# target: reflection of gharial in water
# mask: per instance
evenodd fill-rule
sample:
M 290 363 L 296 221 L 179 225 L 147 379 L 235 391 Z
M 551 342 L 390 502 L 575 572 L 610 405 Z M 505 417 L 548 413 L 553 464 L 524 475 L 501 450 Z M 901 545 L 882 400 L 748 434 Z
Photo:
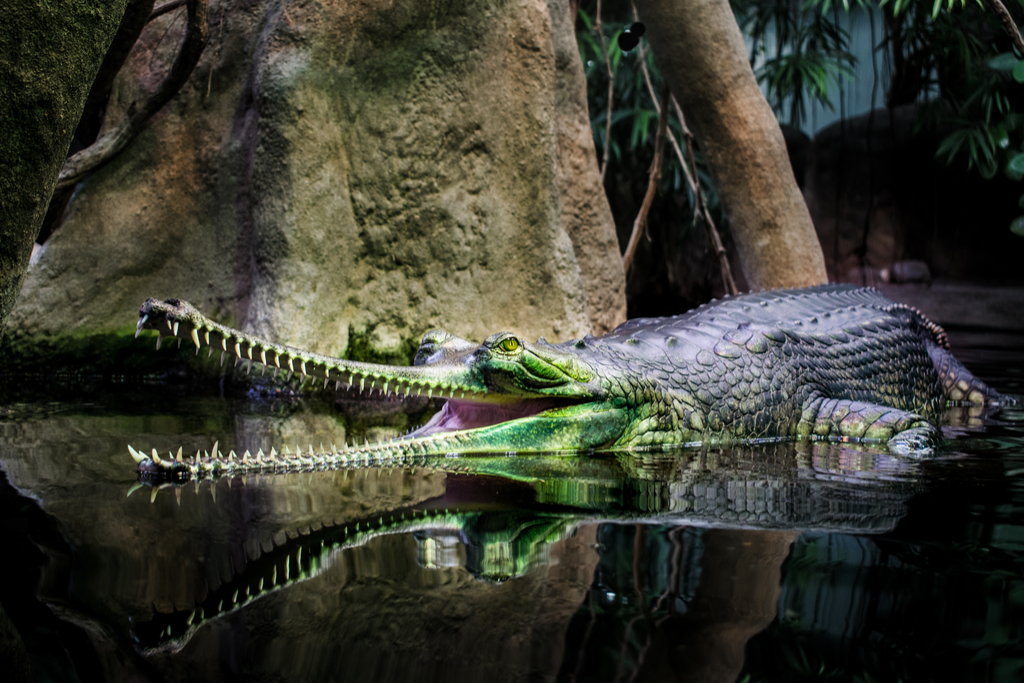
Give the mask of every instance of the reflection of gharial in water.
M 550 545 L 572 535 L 581 525 L 597 523 L 664 524 L 760 530 L 821 529 L 875 533 L 891 530 L 905 511 L 904 503 L 915 487 L 906 470 L 914 466 L 887 456 L 821 444 L 777 444 L 750 449 L 588 457 L 540 456 L 448 458 L 428 463 L 443 472 L 474 475 L 449 477 L 446 495 L 402 507 L 375 508 L 350 519 L 324 519 L 322 523 L 291 530 L 277 542 L 249 543 L 245 548 L 246 564 L 196 598 L 194 604 L 170 613 L 154 612 L 152 620 L 133 622 L 133 633 L 141 645 L 181 647 L 202 624 L 236 610 L 269 593 L 316 576 L 329 568 L 340 552 L 387 534 L 416 533 L 418 561 L 425 567 L 463 566 L 479 579 L 500 582 L 547 563 Z M 495 498 L 494 479 L 487 474 L 501 474 L 529 492 L 512 503 Z M 160 488 L 181 491 L 176 484 L 163 484 Z
M 838 285 L 744 295 L 708 304 L 679 317 L 631 320 L 608 335 L 556 344 L 527 342 L 510 333 L 498 333 L 479 346 L 437 329 L 426 334 L 412 367 L 388 366 L 331 358 L 276 344 L 212 322 L 186 302 L 149 300 L 141 307 L 138 327 L 193 341 L 197 354 L 203 345 L 232 354 L 249 369 L 255 363 L 322 381 L 398 395 L 434 395 L 449 399 L 440 412 L 424 426 L 403 438 L 315 454 L 259 453 L 239 461 L 208 456 L 189 461 L 130 451 L 143 471 L 186 479 L 223 468 L 238 473 L 407 461 L 411 457 L 460 452 L 535 452 L 657 448 L 669 445 L 802 438 L 886 443 L 894 453 L 930 453 L 940 437 L 936 425 L 947 400 L 983 402 L 996 397 L 945 349 L 945 333 L 915 310 L 888 300 L 875 290 Z

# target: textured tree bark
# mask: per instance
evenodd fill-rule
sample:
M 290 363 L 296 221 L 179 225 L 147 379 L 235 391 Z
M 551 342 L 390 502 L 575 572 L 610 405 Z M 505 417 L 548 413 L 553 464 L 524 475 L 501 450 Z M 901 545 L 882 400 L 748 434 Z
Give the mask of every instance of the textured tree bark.
M 646 35 L 673 93 L 677 96 L 704 155 L 730 225 L 748 283 L 752 289 L 806 286 L 828 282 L 823 255 L 807 208 L 792 172 L 780 126 L 757 84 L 748 60 L 740 31 L 727 0 L 635 0 L 639 14 L 647 29 Z
M 10 0 L 4 5 L 4 29 L 0 31 L 0 157 L 0 274 L 0 333 L 23 284 L 32 249 L 92 84 L 125 11 L 126 0 Z

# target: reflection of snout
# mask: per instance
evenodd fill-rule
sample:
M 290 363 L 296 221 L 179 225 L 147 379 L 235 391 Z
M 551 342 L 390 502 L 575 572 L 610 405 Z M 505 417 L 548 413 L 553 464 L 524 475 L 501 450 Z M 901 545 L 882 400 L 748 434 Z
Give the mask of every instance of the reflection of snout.
M 443 530 L 435 531 L 421 531 L 414 534 L 416 542 L 416 563 L 424 568 L 431 569 L 462 567 L 466 564 L 466 549 L 458 533 Z

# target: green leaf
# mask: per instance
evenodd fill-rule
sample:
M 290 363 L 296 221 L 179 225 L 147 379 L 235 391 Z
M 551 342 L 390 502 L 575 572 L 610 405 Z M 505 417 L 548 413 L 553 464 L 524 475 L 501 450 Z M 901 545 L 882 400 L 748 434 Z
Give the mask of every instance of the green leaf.
M 1024 153 L 1020 153 L 1013 156 L 1007 164 L 1007 169 L 1015 174 L 1018 174 L 1024 176 Z
M 1010 231 L 1014 234 L 1019 236 L 1024 237 L 1024 216 L 1019 216 L 1011 222 L 1010 227 Z
M 994 178 L 999 169 L 995 159 L 989 157 L 978 160 L 979 173 L 983 179 L 988 180 Z
M 1012 71 L 1014 80 L 1020 83 L 1024 83 L 1024 60 L 1019 60 L 1015 66 Z
M 1004 52 L 994 57 L 988 61 L 988 66 L 992 69 L 998 71 L 1012 71 L 1018 65 L 1019 59 L 1011 52 Z
M 932 17 L 933 21 L 937 16 L 941 8 L 941 4 L 942 0 L 934 0 L 932 11 Z M 952 2 L 952 0 L 949 1 Z
M 1010 180 L 1014 182 L 1018 182 L 1024 178 L 1024 173 L 1017 172 L 1010 168 L 1008 163 L 1003 170 L 1006 177 Z M 1022 200 L 1024 200 L 1024 196 L 1022 196 Z M 1024 206 L 1021 207 L 1024 209 Z

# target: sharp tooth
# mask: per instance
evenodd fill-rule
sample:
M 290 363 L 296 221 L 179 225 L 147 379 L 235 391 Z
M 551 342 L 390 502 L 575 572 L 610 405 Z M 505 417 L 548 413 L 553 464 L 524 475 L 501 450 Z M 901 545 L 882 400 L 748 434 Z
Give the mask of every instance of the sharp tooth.
M 151 459 L 154 463 L 159 464 L 161 463 L 160 459 L 155 448 L 153 448 L 152 451 Z
M 226 337 L 222 337 L 221 342 L 222 340 L 222 350 L 225 351 L 227 350 L 227 339 Z
M 174 488 L 176 504 L 179 508 L 180 507 L 181 497 L 181 491 L 180 487 L 176 487 Z
M 150 501 L 152 505 L 155 501 L 159 490 L 157 487 L 153 487 L 151 494 L 151 499 Z
M 165 322 L 169 330 L 173 330 L 173 326 L 172 322 L 169 318 L 165 318 Z
M 274 360 L 276 368 L 280 369 L 280 354 L 279 354 L 275 352 L 275 358 Z M 276 371 L 275 373 L 275 378 L 276 376 Z
M 196 615 L 196 611 L 194 608 L 186 620 L 186 625 L 191 625 Z
M 177 338 L 177 347 L 180 349 L 181 344 L 182 340 L 181 338 Z
M 212 452 L 211 459 L 216 460 L 217 460 L 219 456 L 218 453 L 219 441 L 216 441 L 213 447 Z
M 176 320 L 173 325 L 172 332 L 173 330 L 173 335 L 177 337 L 178 336 L 179 324 Z
M 161 346 L 162 339 L 162 335 L 158 332 L 158 337 L 156 343 L 156 349 L 159 350 Z
M 138 464 L 142 464 L 147 458 L 147 457 L 136 450 L 130 445 L 128 445 L 128 448 L 132 457 Z
M 261 348 L 260 353 L 261 361 L 265 367 L 267 363 L 266 356 L 266 350 Z
M 247 350 L 247 353 L 249 360 L 252 360 L 252 355 L 253 347 L 250 345 Z
M 340 391 L 341 382 L 339 379 L 336 383 L 335 391 Z
M 148 314 L 144 314 L 146 315 L 141 316 L 137 323 L 137 327 L 135 337 L 137 338 L 141 332 L 145 323 L 148 319 Z
M 277 451 L 273 446 L 272 449 L 270 453 L 270 458 L 273 459 L 277 457 L 278 455 Z
M 260 448 L 257 453 L 255 457 L 255 458 L 257 462 L 261 462 L 264 458 L 264 453 L 261 448 Z
M 204 334 L 204 340 L 207 345 L 210 345 L 210 331 L 205 329 Z
M 383 387 L 382 394 L 386 395 L 388 391 L 388 381 L 385 381 Z
M 329 378 L 325 378 L 324 381 L 323 389 L 326 390 L 329 380 Z
M 432 398 L 432 393 L 433 387 L 428 387 L 428 399 Z
M 177 454 L 176 459 L 179 464 L 183 462 L 182 451 L 182 447 L 179 447 Z
M 461 398 L 461 399 L 465 399 L 465 392 L 463 391 L 464 392 L 460 392 Z
M 196 353 L 197 355 L 201 346 L 197 330 L 194 327 L 191 332 L 191 336 L 194 343 L 196 347 Z
M 237 358 L 241 358 L 242 356 L 240 342 L 236 342 L 235 345 L 235 353 Z
M 221 357 L 220 360 L 220 365 L 223 366 L 226 355 L 226 351 L 222 351 Z
M 360 380 L 360 392 L 361 394 L 364 390 L 365 377 L 361 377 Z M 157 346 L 159 349 L 159 339 L 158 342 Z
M 302 375 L 306 375 L 307 373 L 306 364 L 306 360 L 302 360 L 300 366 Z
M 250 457 L 250 453 L 249 450 L 246 450 L 241 459 L 243 463 L 247 463 Z

